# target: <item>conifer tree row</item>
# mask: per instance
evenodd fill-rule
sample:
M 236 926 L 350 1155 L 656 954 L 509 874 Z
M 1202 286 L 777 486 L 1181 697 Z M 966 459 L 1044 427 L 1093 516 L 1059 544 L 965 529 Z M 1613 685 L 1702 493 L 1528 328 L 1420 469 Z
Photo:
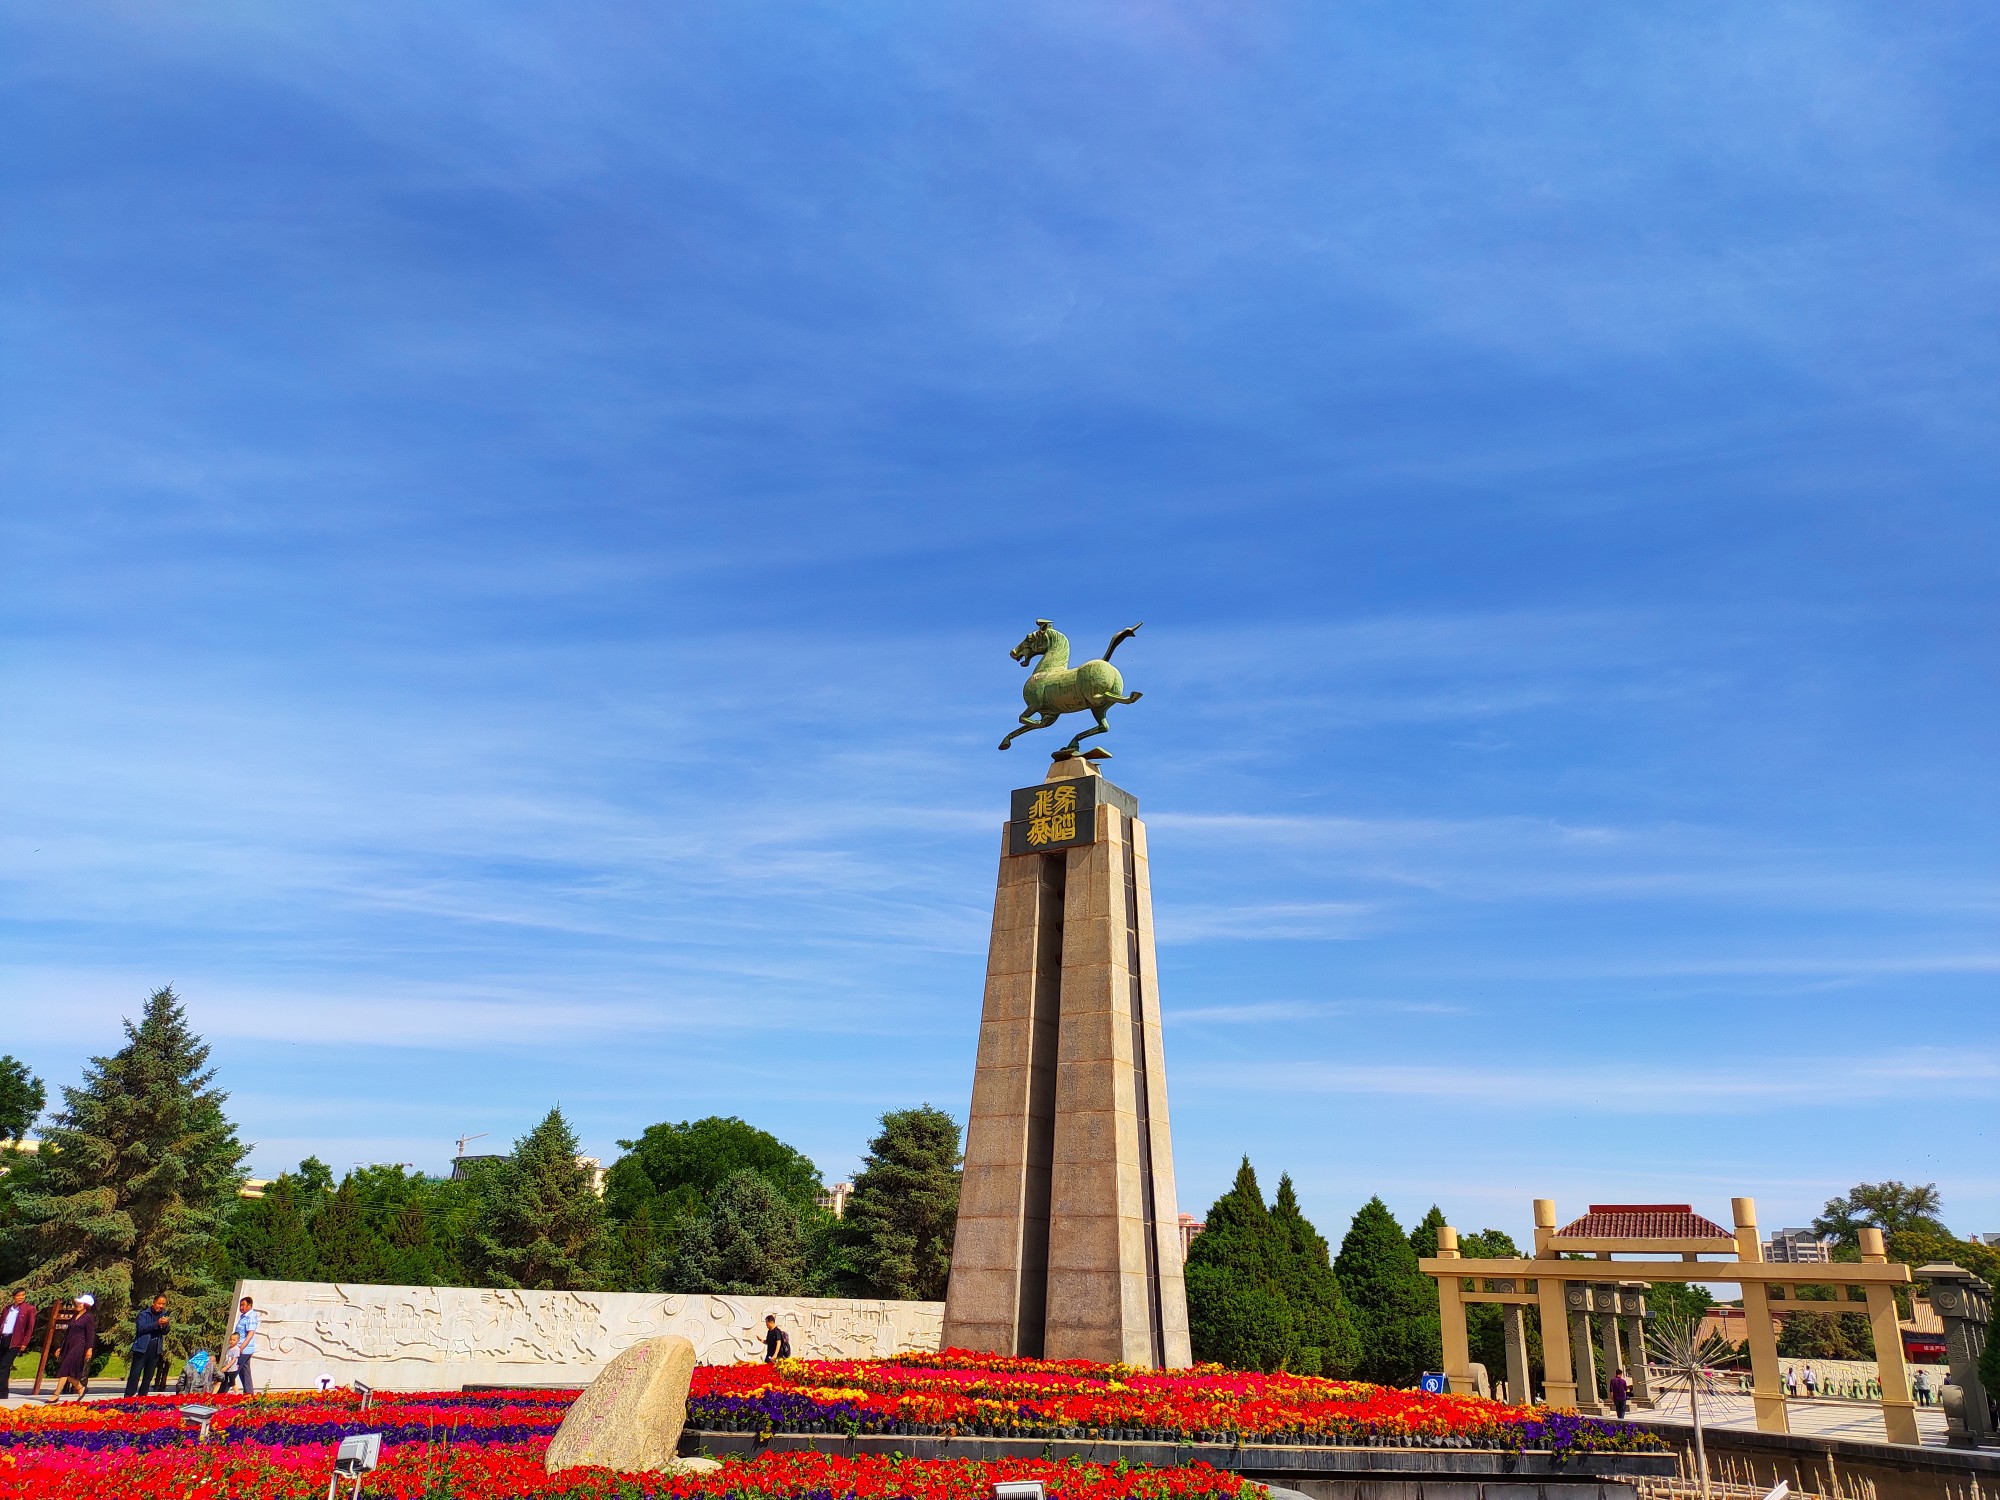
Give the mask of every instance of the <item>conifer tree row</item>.
M 339 1177 L 313 1156 L 242 1198 L 244 1149 L 223 1112 L 225 1098 L 171 989 L 154 993 L 117 1054 L 92 1060 L 44 1131 L 41 1154 L 18 1157 L 0 1179 L 0 1273 L 42 1298 L 94 1291 L 109 1348 L 124 1334 L 133 1302 L 167 1291 L 181 1343 L 212 1338 L 235 1280 L 261 1279 L 403 1284 L 941 1298 L 948 1277 L 962 1157 L 957 1122 L 929 1105 L 884 1114 L 843 1222 L 822 1207 L 819 1169 L 802 1153 L 740 1119 L 720 1117 L 649 1127 L 610 1171 L 607 1198 L 596 1195 L 570 1125 L 555 1109 L 502 1156 L 438 1179 L 392 1166 L 361 1166 Z M 0 1137 L 16 1139 L 42 1114 L 42 1085 L 22 1063 L 0 1057 Z
M 1267 1210 L 1254 1170 L 1245 1156 L 1230 1190 L 1210 1209 L 1204 1230 L 1192 1243 L 1185 1272 L 1194 1358 L 1239 1368 L 1337 1376 L 1350 1373 L 1361 1350 L 1354 1317 L 1328 1258 L 1327 1244 L 1299 1210 L 1289 1176 L 1281 1178 L 1276 1205 Z
M 1355 1377 L 1397 1386 L 1413 1386 L 1423 1371 L 1438 1367 L 1440 1341 L 1435 1285 L 1417 1266 L 1419 1254 L 1434 1254 L 1443 1216 L 1435 1207 L 1407 1237 L 1378 1196 L 1357 1212 L 1335 1259 L 1329 1261 L 1328 1244 L 1301 1212 L 1289 1176 L 1281 1177 L 1275 1200 L 1267 1209 L 1251 1164 L 1246 1156 L 1229 1191 L 1216 1201 L 1187 1256 L 1185 1275 L 1194 1358 L 1244 1369 Z

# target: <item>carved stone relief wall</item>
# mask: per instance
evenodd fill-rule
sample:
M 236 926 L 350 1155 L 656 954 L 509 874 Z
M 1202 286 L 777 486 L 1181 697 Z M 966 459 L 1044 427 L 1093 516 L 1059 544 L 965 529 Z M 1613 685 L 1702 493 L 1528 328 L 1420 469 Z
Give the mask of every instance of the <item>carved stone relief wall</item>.
M 867 1358 L 938 1349 L 944 1304 L 915 1302 L 410 1287 L 249 1280 L 239 1284 L 236 1295 L 252 1297 L 261 1315 L 261 1344 L 253 1369 L 259 1389 L 312 1388 L 323 1374 L 344 1385 L 357 1378 L 380 1389 L 452 1389 L 466 1385 L 584 1384 L 619 1353 L 644 1339 L 671 1334 L 689 1338 L 703 1364 L 762 1359 L 764 1317 L 775 1313 L 798 1358 Z

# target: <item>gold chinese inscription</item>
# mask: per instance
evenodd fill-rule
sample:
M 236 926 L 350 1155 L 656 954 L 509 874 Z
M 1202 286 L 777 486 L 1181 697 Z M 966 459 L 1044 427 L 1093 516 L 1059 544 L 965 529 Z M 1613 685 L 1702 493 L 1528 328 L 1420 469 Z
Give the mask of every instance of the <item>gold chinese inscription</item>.
M 1027 843 L 1035 847 L 1075 839 L 1077 832 L 1077 790 L 1072 784 L 1038 788 L 1027 810 Z

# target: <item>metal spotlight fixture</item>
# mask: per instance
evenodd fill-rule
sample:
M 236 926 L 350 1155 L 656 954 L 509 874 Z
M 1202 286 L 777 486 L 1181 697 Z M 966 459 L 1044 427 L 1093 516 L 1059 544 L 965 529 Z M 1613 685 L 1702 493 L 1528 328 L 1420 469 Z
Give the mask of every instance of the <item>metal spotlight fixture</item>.
M 214 1405 L 188 1405 L 179 1408 L 179 1416 L 183 1423 L 197 1429 L 196 1442 L 205 1442 L 209 1434 L 211 1424 L 220 1408 Z
M 335 1500 L 337 1487 L 343 1479 L 350 1480 L 353 1486 L 348 1500 L 359 1500 L 366 1474 L 373 1471 L 379 1464 L 382 1441 L 382 1433 L 350 1435 L 339 1442 L 327 1495 L 329 1500 Z

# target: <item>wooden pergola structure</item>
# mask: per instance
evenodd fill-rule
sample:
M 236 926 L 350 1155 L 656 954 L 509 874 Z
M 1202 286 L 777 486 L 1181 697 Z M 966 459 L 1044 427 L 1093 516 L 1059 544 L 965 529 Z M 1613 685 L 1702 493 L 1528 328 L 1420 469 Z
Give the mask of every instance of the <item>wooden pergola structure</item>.
M 1875 1344 L 1887 1440 L 1915 1446 L 1919 1439 L 1892 1288 L 1913 1282 L 1908 1266 L 1889 1263 L 1880 1230 L 1860 1230 L 1861 1262 L 1832 1265 L 1765 1262 L 1752 1198 L 1732 1198 L 1734 1231 L 1726 1230 L 1681 1205 L 1594 1205 L 1588 1214 L 1559 1229 L 1553 1200 L 1535 1200 L 1533 1259 L 1468 1259 L 1460 1256 L 1455 1228 L 1440 1229 L 1438 1255 L 1419 1262 L 1438 1285 L 1445 1373 L 1454 1392 L 1474 1391 L 1465 1315 L 1467 1303 L 1498 1303 L 1507 1310 L 1508 1395 L 1519 1405 L 1530 1401 L 1523 1314 L 1528 1306 L 1538 1307 L 1542 1331 L 1546 1403 L 1561 1406 L 1596 1405 L 1595 1354 L 1590 1329 L 1593 1314 L 1608 1314 L 1605 1352 L 1614 1369 L 1619 1365 L 1617 1327 L 1621 1320 L 1636 1343 L 1629 1358 L 1635 1374 L 1644 1370 L 1643 1328 L 1635 1294 L 1656 1282 L 1722 1282 L 1740 1285 L 1748 1330 L 1755 1415 L 1760 1431 L 1788 1432 L 1770 1288 L 1831 1284 L 1834 1301 L 1779 1302 L 1779 1311 L 1866 1312 Z

